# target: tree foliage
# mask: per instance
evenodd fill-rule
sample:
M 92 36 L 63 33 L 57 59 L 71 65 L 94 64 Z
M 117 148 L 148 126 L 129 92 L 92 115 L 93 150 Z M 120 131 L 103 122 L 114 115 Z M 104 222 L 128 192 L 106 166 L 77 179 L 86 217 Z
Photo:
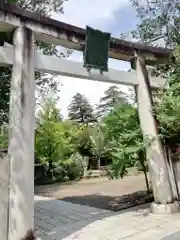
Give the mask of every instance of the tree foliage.
M 95 157 L 97 164 L 97 169 L 100 169 L 101 158 L 105 158 L 108 157 L 109 153 L 109 140 L 106 135 L 106 130 L 107 130 L 103 125 L 102 123 L 96 123 L 98 124 L 94 124 L 93 127 L 90 128 L 90 134 L 91 152 L 94 157 Z
M 162 65 L 157 64 L 155 73 L 161 76 L 166 78 L 169 86 L 166 90 L 157 92 L 155 98 L 155 107 L 154 107 L 160 133 L 164 143 L 171 149 L 176 151 L 177 144 L 178 146 L 180 142 L 179 110 L 180 111 L 179 99 L 180 87 L 179 83 L 180 71 L 180 52 L 179 48 L 180 42 L 180 4 L 179 0 L 167 0 L 163 1 L 159 0 L 155 1 L 146 1 L 142 4 L 137 0 L 132 0 L 133 5 L 135 6 L 140 23 L 138 25 L 136 30 L 131 33 L 133 38 L 137 38 L 140 42 L 144 42 L 153 45 L 160 45 L 166 47 L 170 47 L 175 49 L 173 61 L 170 61 L 168 64 Z
M 169 80 L 169 87 L 162 96 L 160 101 L 156 104 L 155 110 L 157 115 L 157 118 L 160 124 L 159 125 L 160 131 L 167 144 L 172 147 L 174 147 L 178 144 L 180 143 L 180 125 L 179 121 L 180 117 L 180 85 L 179 81 L 180 75 L 180 49 L 178 46 L 175 52 L 176 60 L 172 69 L 171 68 L 171 72 Z
M 114 178 L 123 177 L 127 172 L 129 167 L 134 166 L 141 166 L 141 168 L 144 172 L 148 190 L 149 190 L 147 175 L 146 157 L 145 152 L 146 145 L 144 144 L 138 117 L 137 109 L 128 103 L 116 103 L 109 113 L 104 116 L 100 121 L 91 123 L 87 125 L 85 119 L 89 119 L 84 110 L 82 111 L 85 117 L 82 118 L 80 114 L 82 106 L 86 106 L 86 104 L 81 104 L 84 98 L 80 96 L 80 101 L 74 101 L 71 105 L 71 112 L 73 108 L 73 118 L 66 120 L 59 119 L 59 114 L 53 102 L 49 102 L 44 108 L 42 112 L 41 120 L 38 126 L 36 136 L 36 147 L 37 155 L 44 165 L 44 161 L 49 165 L 49 172 L 59 172 L 59 168 L 65 172 L 74 171 L 70 166 L 75 163 L 76 159 L 81 159 L 76 166 L 83 167 L 85 166 L 83 161 L 84 157 L 88 158 L 89 160 L 88 168 L 95 167 L 99 169 L 102 160 L 106 159 L 106 163 L 111 162 L 109 170 L 111 177 Z M 96 161 L 96 165 L 92 166 Z M 72 176 L 76 176 L 72 172 Z M 94 116 L 93 111 L 91 116 Z M 55 147 L 56 151 L 53 150 Z
M 140 23 L 138 25 L 136 30 L 132 32 L 133 36 L 143 42 L 149 43 L 154 45 L 160 44 L 167 47 L 175 48 L 174 56 L 175 60 L 168 65 L 160 66 L 156 66 L 156 73 L 162 75 L 160 76 L 166 77 L 169 85 L 168 89 L 164 91 L 160 91 L 156 94 L 155 101 L 156 105 L 155 110 L 156 115 L 159 122 L 159 129 L 165 143 L 172 147 L 180 142 L 179 110 L 180 110 L 179 100 L 180 87 L 179 83 L 180 71 L 180 50 L 179 46 L 180 42 L 180 4 L 179 0 L 169 0 L 163 1 L 159 0 L 151 2 L 147 1 L 144 1 L 144 4 L 140 4 L 140 2 L 136 0 L 132 0 L 133 5 L 135 6 Z
M 71 137 L 67 130 L 68 126 L 67 123 L 61 123 L 59 120 L 58 109 L 56 109 L 55 104 L 53 107 L 53 103 L 49 103 L 46 105 L 42 114 L 40 123 L 36 130 L 36 152 L 38 157 L 41 162 L 45 161 L 46 162 L 53 161 L 57 162 L 66 159 L 68 159 L 69 155 L 71 155 L 71 150 L 73 153 L 73 147 L 70 143 L 71 141 L 70 137 Z M 51 110 L 50 108 L 51 105 Z
M 8 127 L 5 123 L 4 125 L 1 125 L 0 130 L 0 149 L 7 149 L 8 145 Z
M 137 29 L 131 33 L 135 37 L 141 41 L 146 42 L 150 44 L 157 44 L 161 42 L 164 46 L 168 46 L 173 47 L 178 44 L 180 44 L 180 4 L 179 0 L 167 0 L 161 1 L 163 0 L 150 1 L 146 0 L 141 3 L 143 1 L 135 0 L 131 0 L 136 9 L 137 15 L 140 20 L 140 24 L 138 24 Z
M 108 138 L 111 143 L 111 151 L 110 153 L 112 157 L 111 174 L 111 178 L 117 178 L 122 177 L 128 173 L 127 168 L 132 166 L 139 165 L 141 166 L 145 176 L 148 191 L 150 190 L 149 186 L 146 171 L 147 173 L 146 164 L 146 157 L 145 150 L 147 146 L 143 139 L 138 116 L 137 109 L 131 105 L 126 103 L 127 104 L 118 104 L 110 114 L 104 118 L 105 127 L 108 129 Z
M 2 125 L 4 123 L 8 123 L 8 119 L 9 105 L 10 87 L 10 73 L 11 73 L 10 69 L 4 68 L 0 68 L 0 80 L 1 78 L 0 85 L 0 125 Z
M 76 141 L 76 144 L 78 152 L 84 157 L 88 156 L 88 157 L 92 156 L 92 146 L 90 136 L 90 127 L 88 126 L 80 125 L 78 128 L 78 133 Z
M 95 120 L 94 114 L 93 112 L 93 108 L 89 102 L 86 98 L 86 97 L 79 93 L 77 93 L 73 98 L 71 103 L 68 108 L 68 113 L 69 119 L 74 120 L 79 123 L 87 123 L 94 122 Z
M 63 177 L 67 177 L 72 178 L 73 175 L 71 167 L 73 166 L 75 169 L 78 165 L 80 167 L 76 175 L 77 178 L 82 172 L 83 166 L 78 158 L 74 160 L 74 157 L 77 156 L 76 151 L 76 147 L 74 139 L 76 138 L 77 130 L 73 123 L 67 120 L 62 122 L 59 118 L 59 113 L 56 107 L 54 102 L 47 101 L 49 102 L 44 106 L 44 110 L 42 112 L 40 124 L 37 126 L 36 133 L 36 140 L 35 144 L 36 156 L 36 161 L 43 165 L 47 168 L 47 178 L 54 179 L 55 175 Z
M 126 103 L 127 101 L 127 94 L 126 94 L 117 87 L 118 86 L 112 85 L 114 86 L 109 87 L 105 92 L 103 97 L 100 99 L 100 103 L 97 108 L 98 115 L 100 115 L 100 116 L 108 113 L 112 110 L 117 103 Z

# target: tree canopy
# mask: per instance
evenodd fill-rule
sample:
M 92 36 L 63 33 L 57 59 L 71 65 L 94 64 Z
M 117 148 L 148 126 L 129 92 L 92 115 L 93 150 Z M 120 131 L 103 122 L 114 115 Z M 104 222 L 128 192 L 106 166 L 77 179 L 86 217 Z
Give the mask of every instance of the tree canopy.
M 161 45 L 168 47 L 173 47 L 178 44 L 180 44 L 180 5 L 179 0 L 167 0 L 161 1 L 163 0 L 150 1 L 146 0 L 141 3 L 141 1 L 135 0 L 131 0 L 134 7 L 136 8 L 137 16 L 141 22 L 137 26 L 136 30 L 132 32 L 132 36 L 139 39 L 142 42 L 146 42 L 150 44 L 157 44 L 161 42 Z
M 77 93 L 73 98 L 71 103 L 68 108 L 68 115 L 70 120 L 74 120 L 79 123 L 88 123 L 93 122 L 96 120 L 93 112 L 93 108 L 90 103 L 86 98 L 85 96 L 79 93 Z
M 126 103 L 127 101 L 127 94 L 119 89 L 117 86 L 113 85 L 112 85 L 104 92 L 104 96 L 100 98 L 100 102 L 98 106 L 97 107 L 97 114 L 101 116 L 110 112 L 114 107 L 117 103 Z

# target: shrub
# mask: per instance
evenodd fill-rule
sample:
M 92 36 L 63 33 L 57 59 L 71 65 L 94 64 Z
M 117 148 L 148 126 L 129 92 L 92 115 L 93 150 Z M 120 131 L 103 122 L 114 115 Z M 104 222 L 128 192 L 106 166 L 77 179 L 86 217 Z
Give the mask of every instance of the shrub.
M 84 173 L 84 166 L 81 155 L 77 153 L 76 153 L 71 156 L 71 164 L 68 164 L 66 169 L 67 173 L 67 178 L 68 176 L 69 180 L 73 180 L 78 179 L 82 177 Z

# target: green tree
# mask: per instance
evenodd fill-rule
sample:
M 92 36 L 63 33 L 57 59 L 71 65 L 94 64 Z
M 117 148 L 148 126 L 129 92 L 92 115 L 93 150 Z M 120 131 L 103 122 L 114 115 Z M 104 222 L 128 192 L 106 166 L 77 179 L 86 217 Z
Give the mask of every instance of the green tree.
M 71 130 L 72 126 L 69 122 L 65 122 L 59 121 L 59 111 L 53 102 L 48 101 L 47 106 L 46 104 L 42 112 L 40 124 L 37 126 L 36 133 L 35 149 L 36 155 L 37 160 L 41 163 L 48 166 L 48 178 L 52 178 L 53 169 L 59 167 L 60 165 L 70 163 L 70 156 L 74 153 L 75 149 L 75 145 L 73 143 L 72 138 L 73 136 Z
M 116 178 L 122 177 L 127 174 L 127 168 L 135 165 L 140 164 L 144 173 L 147 187 L 147 190 L 150 191 L 149 182 L 148 183 L 146 164 L 146 158 L 145 149 L 148 143 L 144 143 L 141 131 L 140 126 L 137 110 L 136 108 L 129 104 L 118 104 L 103 120 L 105 125 L 107 129 L 107 136 L 110 142 L 111 150 L 112 163 L 111 168 L 112 172 L 111 177 Z
M 91 148 L 91 152 L 93 156 L 95 156 L 97 163 L 97 169 L 100 169 L 101 159 L 101 158 L 109 156 L 108 155 L 109 145 L 109 142 L 107 138 L 105 133 L 106 129 L 102 125 L 98 123 L 99 124 L 93 125 L 90 129 L 90 134 Z
M 159 129 L 164 141 L 169 147 L 176 146 L 180 141 L 180 130 L 178 122 L 179 116 L 179 108 L 180 110 L 179 101 L 180 87 L 179 83 L 180 71 L 180 47 L 180 4 L 179 0 L 169 0 L 163 1 L 159 0 L 151 2 L 146 0 L 142 6 L 138 0 L 132 0 L 133 5 L 136 7 L 137 15 L 140 21 L 138 25 L 136 30 L 132 32 L 133 36 L 143 42 L 157 45 L 160 41 L 162 46 L 168 47 L 172 47 L 176 49 L 174 55 L 175 59 L 171 64 L 162 66 L 156 66 L 156 72 L 162 76 L 167 78 L 169 84 L 169 88 L 164 91 L 159 91 L 154 98 L 156 104 L 155 108 L 155 112 L 157 116 L 159 123 Z
M 136 9 L 137 15 L 140 21 L 137 27 L 137 30 L 132 32 L 132 36 L 138 39 L 143 42 L 146 42 L 152 44 L 158 44 L 160 40 L 164 46 L 169 46 L 173 47 L 177 44 L 180 44 L 180 4 L 179 0 L 170 0 L 160 1 L 162 0 L 150 1 L 146 0 L 142 2 L 138 0 L 131 0 Z
M 40 163 L 40 164 L 45 170 L 45 175 L 41 181 L 62 180 L 72 180 L 81 177 L 83 174 L 84 168 L 82 158 L 77 151 L 77 141 L 79 132 L 77 126 L 71 121 L 67 120 L 63 121 L 63 120 L 59 118 L 59 110 L 56 106 L 56 102 L 54 100 L 48 99 L 45 103 L 43 110 L 41 111 L 40 120 L 37 125 L 35 143 L 36 163 Z
M 85 96 L 79 93 L 77 93 L 73 98 L 71 103 L 68 108 L 68 113 L 69 119 L 74 120 L 79 123 L 83 123 L 88 124 L 88 123 L 96 121 L 93 111 L 93 108 Z
M 4 125 L 1 125 L 0 130 L 0 149 L 4 149 L 8 148 L 8 127 L 5 123 Z
M 62 120 L 60 113 L 60 111 L 56 106 L 56 101 L 50 98 L 46 98 L 45 101 L 44 106 L 41 110 L 40 112 L 39 110 L 39 114 L 38 118 L 41 120 L 42 117 L 42 120 L 45 119 L 56 122 L 58 122 Z
M 78 128 L 78 133 L 76 141 L 76 144 L 78 152 L 82 155 L 80 156 L 87 157 L 91 157 L 92 155 L 91 149 L 92 147 L 90 137 L 90 127 L 88 126 L 83 126 L 79 125 Z
M 9 106 L 9 102 L 10 86 L 10 75 L 11 71 L 9 69 L 5 68 L 0 68 L 0 80 L 1 78 L 0 85 L 0 125 L 2 125 L 4 123 L 8 123 Z
M 127 103 L 125 104 L 118 104 L 108 115 L 103 118 L 103 121 L 107 129 L 108 138 L 112 141 L 114 140 L 118 142 L 122 132 L 129 131 L 139 128 L 139 122 L 137 109 L 131 105 Z
M 155 107 L 155 111 L 159 122 L 159 128 L 163 138 L 164 138 L 165 142 L 168 146 L 172 148 L 173 147 L 180 143 L 180 121 L 179 123 L 180 115 L 180 85 L 179 81 L 180 75 L 180 47 L 177 47 L 177 48 L 174 55 L 176 56 L 176 60 L 174 64 L 173 69 L 171 69 L 171 74 L 169 80 L 169 87 L 162 96 L 160 101 L 158 101 Z
M 97 108 L 97 113 L 100 117 L 101 116 L 108 113 L 108 112 L 112 110 L 117 103 L 126 103 L 127 101 L 127 95 L 116 86 L 112 85 L 114 86 L 109 87 L 104 93 L 105 96 L 100 99 L 100 103 Z

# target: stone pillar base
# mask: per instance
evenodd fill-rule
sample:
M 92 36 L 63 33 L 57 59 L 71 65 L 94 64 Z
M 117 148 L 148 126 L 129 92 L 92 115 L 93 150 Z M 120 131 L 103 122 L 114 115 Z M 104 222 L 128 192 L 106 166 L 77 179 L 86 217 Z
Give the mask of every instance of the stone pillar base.
M 151 207 L 152 213 L 157 214 L 161 214 L 163 215 L 176 213 L 180 212 L 180 203 L 176 201 L 175 202 L 167 204 L 158 204 L 154 202 L 151 205 Z

